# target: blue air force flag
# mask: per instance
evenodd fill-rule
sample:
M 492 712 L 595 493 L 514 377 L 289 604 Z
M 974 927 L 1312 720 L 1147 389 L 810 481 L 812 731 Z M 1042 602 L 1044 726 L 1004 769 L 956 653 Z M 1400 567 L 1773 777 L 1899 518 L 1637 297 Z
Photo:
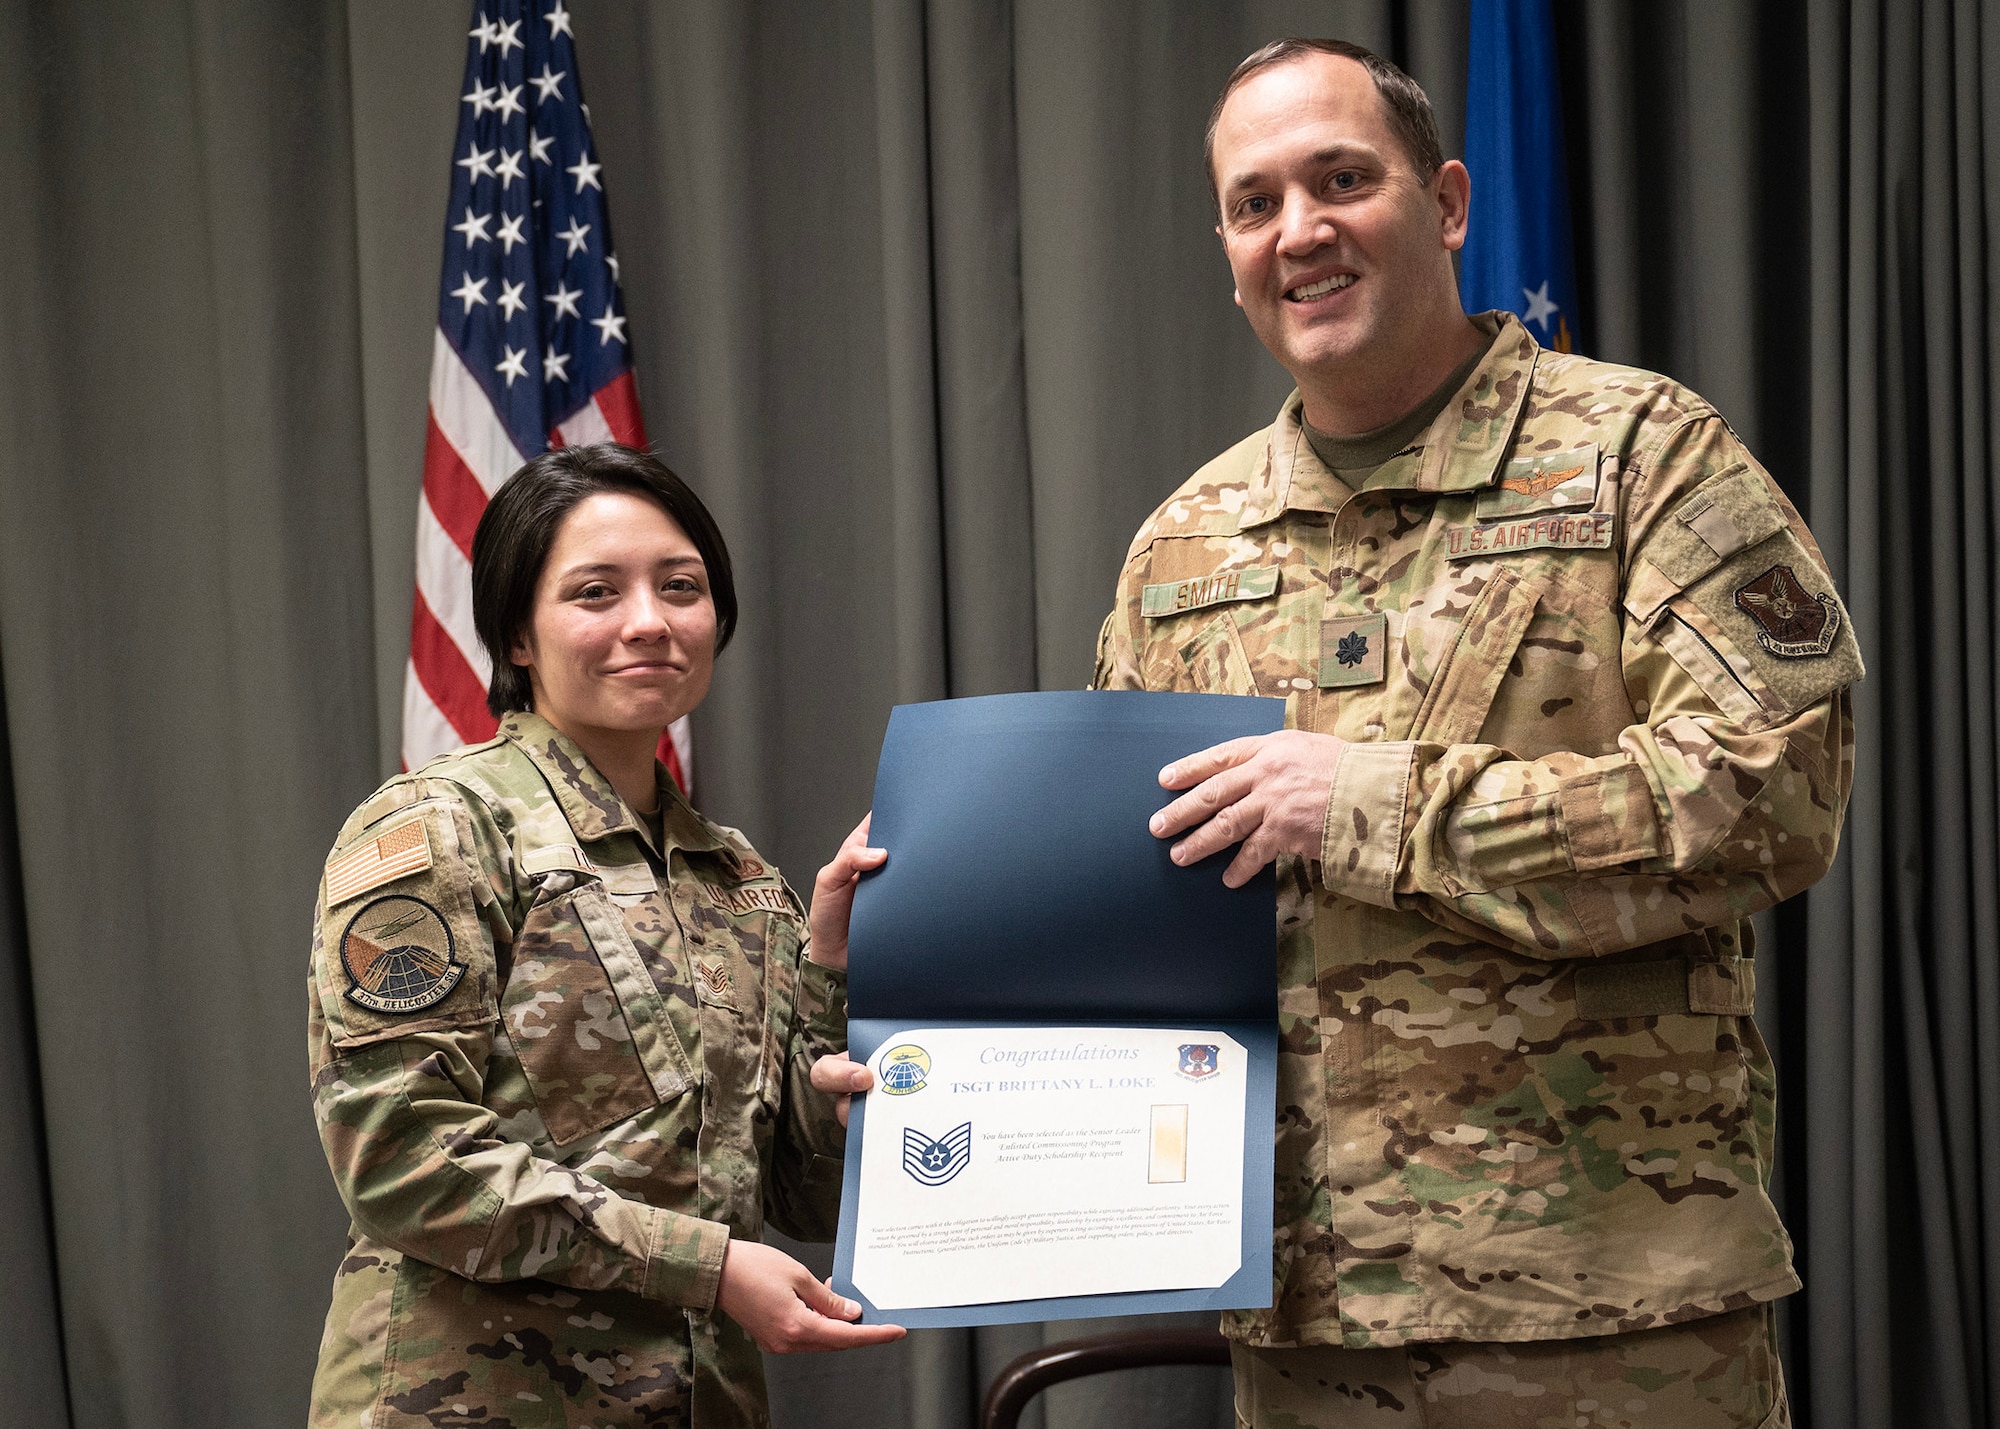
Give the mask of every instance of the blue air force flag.
M 1521 316 L 1539 343 L 1565 353 L 1574 349 L 1578 328 L 1572 238 L 1550 0 L 1471 0 L 1470 56 L 1466 114 L 1465 161 L 1471 177 L 1472 205 L 1468 237 L 1461 254 L 1461 296 L 1467 312 L 1506 308 Z

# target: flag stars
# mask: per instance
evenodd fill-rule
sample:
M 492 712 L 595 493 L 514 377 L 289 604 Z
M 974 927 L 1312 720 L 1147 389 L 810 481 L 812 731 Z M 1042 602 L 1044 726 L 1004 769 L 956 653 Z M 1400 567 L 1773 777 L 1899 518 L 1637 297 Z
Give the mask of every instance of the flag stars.
M 555 310 L 551 317 L 552 322 L 559 321 L 566 316 L 572 318 L 580 318 L 580 312 L 576 300 L 582 296 L 582 290 L 569 290 L 559 279 L 558 288 L 554 293 L 544 295 L 543 300 L 553 305 Z
M 557 232 L 555 236 L 564 240 L 567 245 L 566 257 L 573 257 L 587 247 L 587 238 L 591 225 L 581 225 L 573 214 L 568 228 Z
M 619 260 L 615 254 L 607 254 L 605 261 L 614 281 L 620 281 L 621 277 Z
M 523 229 L 527 214 L 518 214 L 503 219 L 496 238 L 502 244 L 505 254 L 510 255 L 514 245 L 527 242 Z
M 570 380 L 566 367 L 571 355 L 550 350 L 544 354 L 542 363 L 545 382 L 558 381 L 566 383 Z
M 544 137 L 532 131 L 529 140 L 529 152 L 532 159 L 553 166 L 550 151 L 555 141 L 553 136 Z
M 475 117 L 495 107 L 494 98 L 498 91 L 498 86 L 485 86 L 475 83 L 474 88 L 462 97 L 462 102 L 472 104 Z
M 494 42 L 500 46 L 503 59 L 511 48 L 521 48 L 525 46 L 518 36 L 522 21 L 516 20 L 503 26 L 493 21 Z
M 515 85 L 500 91 L 498 99 L 491 106 L 498 111 L 504 121 L 517 114 L 525 114 L 526 110 L 520 98 L 524 85 Z
M 469 142 L 467 157 L 455 161 L 456 166 L 467 168 L 469 181 L 475 182 L 482 176 L 489 176 L 495 173 L 490 161 L 494 154 L 493 150 L 479 150 L 476 141 Z
M 468 247 L 479 241 L 492 241 L 486 227 L 492 220 L 492 214 L 478 215 L 468 206 L 465 211 L 465 219 L 459 224 L 451 226 L 452 230 L 462 234 Z
M 612 303 L 607 303 L 603 317 L 589 320 L 591 325 L 597 327 L 600 332 L 600 346 L 608 345 L 614 338 L 623 346 L 626 342 L 624 327 L 627 320 L 625 316 L 616 314 Z
M 1546 333 L 1549 327 L 1550 320 L 1560 309 L 1549 297 L 1549 281 L 1545 279 L 1538 290 L 1522 289 L 1527 305 L 1526 320 L 1541 325 Z
M 496 24 L 482 16 L 480 23 L 476 28 L 468 32 L 468 37 L 479 40 L 481 55 L 485 54 L 487 50 L 497 38 Z
M 560 88 L 561 82 L 566 76 L 566 71 L 552 72 L 552 66 L 546 62 L 541 76 L 531 76 L 530 81 L 538 89 L 537 104 L 562 99 Z
M 575 38 L 570 27 L 570 14 L 558 0 L 556 4 L 544 17 L 550 28 L 550 39 L 553 40 L 557 34 L 568 34 Z
M 524 151 L 509 151 L 502 148 L 499 152 L 499 163 L 493 171 L 502 181 L 503 191 L 511 186 L 513 180 L 525 178 L 522 162 L 524 157 Z
M 483 290 L 488 280 L 484 278 L 476 279 L 468 272 L 463 274 L 463 280 L 459 288 L 451 291 L 449 296 L 461 299 L 464 303 L 464 312 L 469 315 L 474 305 L 484 305 L 489 301 L 484 295 Z
M 503 279 L 502 284 L 503 291 L 497 302 L 509 322 L 521 310 L 529 305 L 523 295 L 527 281 L 508 283 Z
M 504 346 L 504 355 L 502 361 L 496 364 L 495 371 L 506 378 L 506 385 L 510 390 L 513 380 L 526 376 L 525 364 L 527 353 L 526 348 L 517 349 Z
M 592 162 L 588 154 L 579 157 L 578 163 L 563 170 L 576 178 L 576 194 L 581 194 L 586 186 L 602 191 L 602 186 L 597 176 L 603 165 Z

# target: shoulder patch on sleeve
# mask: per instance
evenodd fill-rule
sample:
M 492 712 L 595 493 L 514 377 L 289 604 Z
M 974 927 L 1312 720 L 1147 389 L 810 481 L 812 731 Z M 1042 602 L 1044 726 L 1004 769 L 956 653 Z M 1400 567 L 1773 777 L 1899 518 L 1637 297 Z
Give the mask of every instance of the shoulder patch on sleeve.
M 1754 579 L 1737 588 L 1734 603 L 1757 623 L 1757 642 L 1770 653 L 1784 659 L 1816 658 L 1828 654 L 1843 625 L 1841 608 L 1829 591 L 1811 591 L 1802 583 L 1790 564 L 1775 564 Z
M 351 834 L 329 861 L 317 912 L 312 975 L 329 1042 L 343 1050 L 416 1031 L 469 1027 L 494 1020 L 497 974 L 492 942 L 481 915 L 479 893 L 488 889 L 483 854 L 463 808 L 440 797 L 427 797 Z
M 1829 578 L 1798 538 L 1787 529 L 1733 555 L 1669 603 L 1692 606 L 1713 627 L 1709 645 L 1731 657 L 1727 661 L 1769 716 L 1788 717 L 1865 675 L 1850 623 Z
M 372 837 L 330 861 L 326 869 L 326 904 L 330 908 L 393 880 L 430 869 L 434 856 L 426 830 L 426 820 L 421 812 Z
M 1787 718 L 1864 675 L 1858 645 L 1830 577 L 1817 560 L 1809 536 L 1768 477 L 1752 465 L 1740 464 L 1696 488 L 1660 519 L 1644 540 L 1627 593 L 1626 608 L 1651 625 L 1665 606 L 1678 610 L 1690 637 L 1682 641 L 1670 625 L 1653 625 L 1655 635 L 1725 711 L 1746 695 L 1769 717 Z
M 443 1001 L 457 986 L 466 970 L 444 916 L 429 900 L 418 896 L 390 894 L 367 903 L 347 921 L 338 954 L 349 984 L 344 995 L 357 1005 L 383 1014 L 407 1014 L 423 1011 Z

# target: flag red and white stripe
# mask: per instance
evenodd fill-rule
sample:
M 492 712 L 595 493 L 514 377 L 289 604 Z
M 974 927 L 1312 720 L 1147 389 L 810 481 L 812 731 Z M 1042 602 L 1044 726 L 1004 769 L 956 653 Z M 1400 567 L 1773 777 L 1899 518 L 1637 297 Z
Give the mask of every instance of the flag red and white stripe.
M 465 220 L 447 229 L 429 392 L 429 421 L 416 535 L 415 589 L 402 721 L 401 761 L 409 769 L 457 746 L 490 738 L 498 725 L 484 703 L 492 669 L 474 629 L 470 572 L 473 534 L 491 496 L 528 458 L 552 447 L 611 441 L 643 449 L 647 443 L 632 372 L 601 181 L 581 96 L 570 19 L 560 0 L 478 0 L 469 37 L 466 85 L 449 206 Z M 692 764 L 688 721 L 683 717 L 662 740 L 661 756 L 684 791 Z

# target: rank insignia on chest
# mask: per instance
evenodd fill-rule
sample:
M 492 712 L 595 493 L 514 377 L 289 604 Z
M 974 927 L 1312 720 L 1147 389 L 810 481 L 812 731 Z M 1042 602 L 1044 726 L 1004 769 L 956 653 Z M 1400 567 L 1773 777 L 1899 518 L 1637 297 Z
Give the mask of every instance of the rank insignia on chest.
M 695 966 L 702 988 L 712 1002 L 725 1002 L 731 992 L 732 984 L 727 962 L 719 960 L 711 962 L 698 961 Z
M 1388 617 L 1382 611 L 1363 615 L 1330 617 L 1322 621 L 1317 683 L 1320 688 L 1338 688 L 1371 685 L 1385 680 Z
M 1789 565 L 1775 565 L 1735 592 L 1735 604 L 1756 622 L 1758 642 L 1771 654 L 1788 660 L 1827 655 L 1840 630 L 1841 618 L 1838 605 L 1826 594 L 1813 594 L 1801 583 Z
M 377 1012 L 403 1014 L 422 1011 L 443 1001 L 461 981 L 466 965 L 456 959 L 451 932 L 436 908 L 422 898 L 391 894 L 368 903 L 349 922 L 341 940 L 340 958 L 351 983 L 345 996 L 358 1005 Z

